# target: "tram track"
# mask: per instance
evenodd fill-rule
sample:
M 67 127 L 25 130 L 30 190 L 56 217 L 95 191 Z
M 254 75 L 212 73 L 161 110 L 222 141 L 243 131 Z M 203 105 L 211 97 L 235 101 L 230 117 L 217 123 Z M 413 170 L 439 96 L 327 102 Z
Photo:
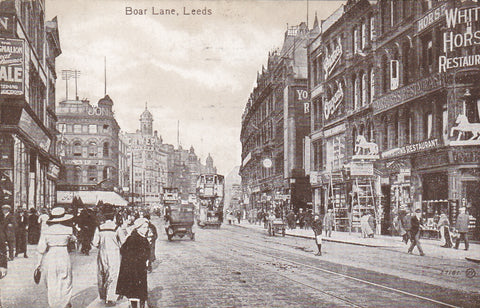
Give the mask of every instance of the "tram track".
M 229 238 L 234 241 L 235 245 L 220 244 L 233 250 L 238 253 L 245 249 L 256 254 L 292 264 L 301 267 L 306 268 L 352 281 L 391 293 L 398 294 L 424 302 L 427 302 L 436 306 L 449 307 L 461 307 L 446 302 L 417 294 L 379 283 L 370 281 L 324 268 L 317 265 L 312 265 L 292 259 L 293 253 L 286 250 L 270 246 L 263 245 L 263 249 L 258 249 L 258 242 L 249 241 L 238 238 L 238 234 L 228 229 L 224 229 L 233 235 Z M 319 288 L 302 282 L 287 276 L 279 274 L 284 278 L 306 286 L 317 291 L 337 299 L 353 307 L 365 307 L 350 300 L 325 291 Z M 279 257 L 279 253 L 285 255 Z M 290 256 L 284 256 L 288 253 Z M 266 249 L 270 251 L 265 251 Z

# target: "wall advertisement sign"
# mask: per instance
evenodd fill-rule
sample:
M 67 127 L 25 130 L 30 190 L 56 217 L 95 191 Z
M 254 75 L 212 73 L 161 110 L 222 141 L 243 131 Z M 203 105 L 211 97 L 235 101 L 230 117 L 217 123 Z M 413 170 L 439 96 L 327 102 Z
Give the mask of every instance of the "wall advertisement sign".
M 431 149 L 436 148 L 440 145 L 438 139 L 430 139 L 432 140 L 428 140 L 417 143 L 404 146 L 386 151 L 381 154 L 382 158 L 388 158 L 393 157 L 414 153 Z
M 46 152 L 49 152 L 51 141 L 50 137 L 44 132 L 42 128 L 38 126 L 31 116 L 30 116 L 26 110 L 22 110 L 22 112 L 18 126 L 29 136 L 30 136 L 37 145 Z
M 0 38 L 0 95 L 17 96 L 24 95 L 24 40 Z
M 350 170 L 350 175 L 353 176 L 373 176 L 374 174 L 374 168 L 373 163 L 372 163 L 350 162 L 352 163 L 349 164 Z

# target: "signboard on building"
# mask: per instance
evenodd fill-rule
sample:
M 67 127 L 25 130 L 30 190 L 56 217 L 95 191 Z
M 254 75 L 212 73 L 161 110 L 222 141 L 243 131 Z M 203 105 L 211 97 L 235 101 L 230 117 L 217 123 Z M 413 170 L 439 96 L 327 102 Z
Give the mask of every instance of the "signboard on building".
M 33 142 L 39 147 L 46 152 L 49 152 L 50 144 L 51 144 L 51 140 L 47 134 L 43 130 L 28 113 L 26 110 L 22 110 L 22 113 L 18 125 L 26 134 L 32 138 Z
M 417 21 L 417 33 L 423 32 L 426 29 L 440 20 L 445 16 L 446 7 L 445 3 L 440 6 L 433 9 L 428 12 L 421 18 Z
M 373 102 L 374 113 L 377 114 L 392 108 L 396 107 L 398 105 L 414 99 L 429 93 L 442 87 L 444 83 L 444 77 L 439 72 L 438 74 L 432 75 L 391 92 L 391 93 L 383 96 Z
M 443 51 L 444 55 L 440 55 L 438 63 L 439 67 L 439 72 L 443 73 L 455 68 L 466 68 L 480 66 L 480 53 L 476 52 L 473 48 L 480 45 L 480 32 L 479 28 L 480 22 L 480 7 L 476 6 L 475 7 L 459 8 L 450 8 L 445 11 L 446 26 L 443 35 Z M 462 50 L 467 49 L 472 49 L 475 53 L 468 53 L 456 51 L 460 49 Z M 449 55 L 459 55 L 457 56 L 449 57 Z
M 418 152 L 436 148 L 440 145 L 438 139 L 432 139 L 408 145 L 386 151 L 382 153 L 382 158 L 387 158 L 399 156 Z
M 24 40 L 0 38 L 0 95 L 17 96 L 24 95 Z
M 349 164 L 350 170 L 350 176 L 373 176 L 374 174 L 374 170 L 373 163 L 370 163 L 352 162 Z
M 6 35 L 15 33 L 14 32 L 14 24 L 15 26 L 14 20 L 14 16 L 12 15 L 0 15 L 0 34 L 6 34 Z
M 333 96 L 328 100 L 327 99 L 324 103 L 324 115 L 326 120 L 328 120 L 333 113 L 337 110 L 343 100 L 344 94 L 342 84 L 337 81 L 336 80 L 337 86 L 337 90 Z

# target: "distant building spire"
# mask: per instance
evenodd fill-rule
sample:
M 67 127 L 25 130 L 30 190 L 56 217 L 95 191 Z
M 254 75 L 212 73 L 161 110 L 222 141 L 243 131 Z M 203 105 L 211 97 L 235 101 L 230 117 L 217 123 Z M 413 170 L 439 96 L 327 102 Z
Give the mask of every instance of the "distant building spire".
M 315 12 L 315 17 L 313 27 L 313 29 L 319 28 L 319 24 L 317 14 L 317 12 Z

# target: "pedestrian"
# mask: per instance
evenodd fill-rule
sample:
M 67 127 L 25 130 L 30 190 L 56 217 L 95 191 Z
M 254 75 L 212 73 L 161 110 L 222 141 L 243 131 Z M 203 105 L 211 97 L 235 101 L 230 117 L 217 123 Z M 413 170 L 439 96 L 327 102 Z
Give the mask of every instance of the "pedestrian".
M 465 247 L 465 251 L 469 249 L 468 234 L 469 216 L 466 212 L 466 208 L 462 206 L 459 210 L 459 215 L 457 216 L 456 225 L 456 229 L 459 234 L 459 237 L 457 237 L 455 245 L 455 250 L 459 248 L 460 241 L 463 239 Z
M 420 231 L 423 225 L 422 226 L 421 217 L 421 212 L 420 208 L 415 210 L 415 215 L 411 215 L 411 228 L 410 232 L 411 232 L 410 238 L 411 244 L 408 250 L 408 253 L 411 254 L 416 245 L 420 255 L 420 256 L 424 256 L 425 255 L 422 249 L 420 241 Z
M 293 210 L 290 210 L 286 217 L 287 221 L 287 222 L 289 229 L 295 229 L 296 225 L 296 218 L 295 214 Z
M 393 228 L 397 234 L 401 236 L 403 241 L 405 236 L 406 230 L 404 229 L 402 220 L 401 213 L 397 214 L 399 215 L 396 215 L 392 222 Z
M 30 214 L 28 217 L 28 243 L 32 245 L 36 245 L 38 242 L 40 235 L 40 224 L 38 223 L 38 219 L 39 217 L 35 208 L 32 207 L 30 210 Z
M 448 218 L 445 212 L 442 212 L 439 219 L 437 226 L 441 236 L 442 244 L 444 245 L 440 246 L 446 248 L 450 248 L 453 246 L 450 233 L 450 226 Z
M 371 216 L 369 212 L 367 212 L 361 217 L 360 222 L 360 224 L 362 233 L 362 237 L 365 238 L 369 237 L 369 238 L 373 236 L 373 230 L 371 227 L 370 221 L 369 221 Z
M 300 229 L 304 229 L 305 223 L 305 212 L 304 214 L 302 207 L 301 209 L 300 207 L 299 212 L 297 216 L 298 220 L 298 224 Z
M 333 209 L 329 209 L 328 208 L 327 213 L 324 218 L 324 224 L 326 235 L 326 236 L 331 237 L 332 230 L 334 223 Z
M 68 242 L 76 240 L 73 235 L 72 221 L 73 215 L 66 214 L 64 208 L 60 207 L 55 207 L 51 212 L 51 216 L 47 223 L 47 225 L 41 234 L 37 249 L 41 256 L 39 260 L 37 268 L 41 269 L 42 275 L 46 280 L 47 294 L 49 307 L 62 308 L 67 307 L 71 307 L 72 287 L 72 270 L 70 258 L 67 248 Z
M 4 278 L 7 274 L 7 259 L 8 261 L 7 252 L 7 248 L 5 244 L 6 240 L 6 236 L 4 230 L 4 221 L 3 216 L 0 212 L 0 279 Z M 0 299 L 0 308 L 1 306 L 1 297 Z
M 157 229 L 150 219 L 150 214 L 146 214 L 145 217 L 148 221 L 148 227 L 149 229 L 147 235 L 147 239 L 149 243 L 150 247 L 150 254 L 149 259 L 148 268 L 147 268 L 149 272 L 152 272 L 152 265 L 153 263 L 156 259 L 155 253 L 156 245 L 156 241 L 158 237 L 158 234 Z
M 242 212 L 239 210 L 237 210 L 236 215 L 237 220 L 238 224 L 240 224 L 242 216 Z
M 15 257 L 18 257 L 18 255 L 23 253 L 24 258 L 28 258 L 27 251 L 27 238 L 28 218 L 23 208 L 18 208 L 15 216 L 16 220 L 15 240 L 16 246 Z
M 374 238 L 375 230 L 376 230 L 376 226 L 375 222 L 374 213 L 372 209 L 368 214 L 368 224 L 371 231 L 371 233 L 369 235 L 370 238 Z
M 105 221 L 96 230 L 93 239 L 92 244 L 98 248 L 97 267 L 97 280 L 99 295 L 100 299 L 105 302 L 106 307 L 112 307 L 116 305 L 116 298 L 117 300 L 116 290 L 121 258 L 120 254 L 121 238 L 120 230 L 117 225 L 113 220 L 115 215 L 113 206 L 105 206 L 103 209 L 103 214 Z
M 2 210 L 4 218 L 4 225 L 3 227 L 6 238 L 6 241 L 8 249 L 9 261 L 13 261 L 14 259 L 14 252 L 16 248 L 16 237 L 15 233 L 16 227 L 16 220 L 14 216 L 11 212 L 11 206 L 6 204 L 2 206 Z
M 312 223 L 312 230 L 314 231 L 315 239 L 318 250 L 319 251 L 315 254 L 318 256 L 321 256 L 322 254 L 321 250 L 322 246 L 322 220 L 318 214 L 315 214 L 314 219 Z
M 311 210 L 309 208 L 305 214 L 304 218 L 305 224 L 305 229 L 311 228 L 312 226 L 313 220 L 314 222 L 314 217 Z
M 407 246 L 409 239 L 411 243 L 412 242 L 411 235 L 411 220 L 413 215 L 412 214 L 411 209 L 409 206 L 406 210 L 406 213 L 402 220 L 403 224 L 403 228 L 404 228 L 406 232 L 404 235 L 403 240 Z
M 137 218 L 134 223 L 134 229 L 132 233 L 127 239 L 120 249 L 121 257 L 121 262 L 119 275 L 117 285 L 117 294 L 125 296 L 129 299 L 130 303 L 133 308 L 139 308 L 137 304 L 141 307 L 145 307 L 145 302 L 148 298 L 147 279 L 147 264 L 150 254 L 150 246 L 146 237 L 148 230 L 148 221 L 144 218 Z
M 41 214 L 40 215 L 38 218 L 38 222 L 40 225 L 40 235 L 42 231 L 47 225 L 47 222 L 50 218 L 48 211 L 46 208 L 42 208 L 40 211 Z

